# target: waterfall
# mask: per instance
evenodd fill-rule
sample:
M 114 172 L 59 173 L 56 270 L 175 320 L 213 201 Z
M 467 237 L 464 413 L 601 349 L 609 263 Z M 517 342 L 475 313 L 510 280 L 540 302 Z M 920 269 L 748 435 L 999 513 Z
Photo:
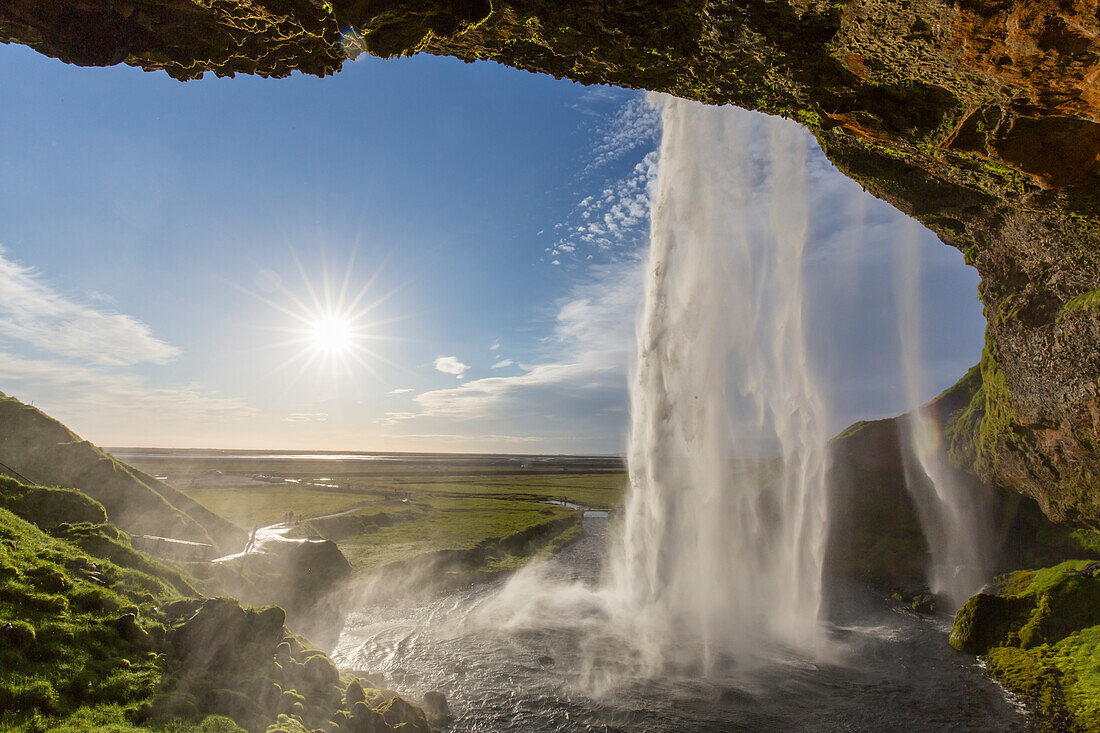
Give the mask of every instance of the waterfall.
M 989 580 L 994 564 L 992 501 L 986 489 L 974 481 L 968 481 L 948 464 L 940 423 L 924 404 L 927 396 L 919 366 L 921 362 L 920 327 L 920 291 L 919 224 L 908 222 L 903 237 L 896 292 L 902 367 L 909 409 L 902 426 L 902 433 L 908 445 L 903 452 L 906 484 L 913 499 L 931 555 L 928 578 L 932 591 L 947 598 L 954 611 Z
M 807 236 L 805 162 L 809 134 L 792 123 L 731 107 L 712 107 L 668 97 L 655 97 L 664 122 L 652 216 L 644 311 L 637 330 L 637 361 L 631 389 L 632 420 L 628 448 L 630 486 L 619 540 L 611 561 L 611 586 L 642 647 L 653 650 L 655 664 L 685 651 L 709 667 L 728 654 L 742 657 L 775 645 L 808 652 L 819 645 L 822 558 L 826 527 L 826 409 L 812 377 L 803 331 L 802 258 Z

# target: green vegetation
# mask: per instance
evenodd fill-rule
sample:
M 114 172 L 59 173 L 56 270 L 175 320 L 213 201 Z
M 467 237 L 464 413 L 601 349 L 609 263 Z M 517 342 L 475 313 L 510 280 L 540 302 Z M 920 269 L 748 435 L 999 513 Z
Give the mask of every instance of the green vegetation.
M 179 595 L 159 578 L 88 555 L 72 545 L 50 537 L 6 510 L 0 510 L 0 658 L 0 709 L 5 723 L 27 723 L 29 715 L 66 715 L 85 705 L 114 704 L 131 713 L 150 697 L 159 685 L 162 673 L 149 639 L 160 627 L 153 618 L 155 604 Z
M 988 476 L 997 465 L 1000 452 L 1012 438 L 1012 427 L 1015 421 L 1015 412 L 1010 391 L 996 361 L 996 348 L 987 330 L 986 341 L 979 364 L 972 368 L 960 382 L 945 393 L 971 392 L 971 398 L 964 408 L 951 414 L 946 421 L 945 432 L 949 442 L 949 454 L 952 464 L 981 476 Z
M 76 489 L 63 489 L 27 486 L 7 476 L 0 476 L 0 506 L 44 529 L 50 529 L 63 523 L 82 522 L 94 524 L 102 524 L 107 522 L 107 515 L 102 505 Z
M 998 594 L 977 594 L 957 613 L 950 639 L 951 645 L 960 650 L 985 655 L 989 671 L 1010 690 L 1020 695 L 1042 713 L 1042 725 L 1045 730 L 1100 730 L 1100 578 L 1094 577 L 1095 565 L 1082 561 L 1067 561 L 1050 568 L 1010 573 L 998 579 Z
M 135 534 L 150 534 L 218 545 L 238 546 L 246 540 L 244 532 L 174 489 L 146 474 L 125 465 L 76 435 L 63 425 L 35 408 L 0 393 L 0 460 L 29 481 L 44 486 L 58 486 L 80 490 L 101 504 L 111 522 L 125 531 Z
M 243 527 L 281 523 L 287 512 L 305 515 L 306 521 L 292 532 L 292 537 L 322 537 L 334 541 L 358 572 L 445 552 L 465 554 L 465 570 L 495 572 L 515 568 L 537 554 L 557 550 L 582 532 L 574 510 L 553 502 L 565 501 L 590 508 L 615 509 L 621 505 L 626 479 L 621 467 L 597 470 L 565 466 L 502 467 L 487 459 L 483 465 L 467 466 L 460 462 L 402 460 L 400 464 L 356 461 L 291 461 L 276 454 L 239 459 L 193 458 L 181 451 L 176 458 L 135 459 L 135 463 L 167 475 L 196 501 Z M 251 479 L 256 473 L 298 480 L 297 484 L 268 484 Z
M 1078 295 L 1067 301 L 1061 308 L 1058 317 L 1058 321 L 1068 314 L 1078 311 L 1100 307 L 1100 289 L 1096 289 Z
M 0 509 L 0 729 L 23 731 L 105 731 L 119 733 L 152 730 L 168 733 L 234 733 L 270 730 L 392 731 L 427 733 L 442 722 L 385 690 L 364 690 L 360 681 L 343 679 L 327 656 L 285 628 L 282 608 L 246 609 L 230 598 L 201 599 L 183 575 L 133 549 L 126 535 L 107 523 L 59 523 L 50 535 L 6 509 Z M 0 482 L 0 502 L 21 507 L 28 516 L 51 515 L 40 500 L 57 493 L 5 479 Z M 68 499 L 77 515 L 96 503 Z M 71 515 L 59 514 L 50 519 L 72 519 Z

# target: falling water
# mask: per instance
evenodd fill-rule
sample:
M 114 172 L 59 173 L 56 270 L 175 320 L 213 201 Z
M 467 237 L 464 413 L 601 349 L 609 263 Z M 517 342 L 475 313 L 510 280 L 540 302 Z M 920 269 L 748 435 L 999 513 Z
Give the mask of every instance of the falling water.
M 817 644 L 825 518 L 825 410 L 809 370 L 803 330 L 802 258 L 807 236 L 805 181 L 806 133 L 792 124 L 730 107 L 715 108 L 662 96 L 663 133 L 654 203 L 644 312 L 638 330 L 638 356 L 631 397 L 632 423 L 628 449 L 630 485 L 621 543 L 611 565 L 615 593 L 630 615 L 641 646 L 656 650 L 654 662 L 666 661 L 670 651 L 697 650 L 705 667 L 730 654 L 743 658 L 770 644 L 811 651 Z
M 902 366 L 909 408 L 903 427 L 910 451 L 903 451 L 906 483 L 915 504 L 931 556 L 928 578 L 932 591 L 947 598 L 953 609 L 959 607 L 989 580 L 994 556 L 991 498 L 984 487 L 963 477 L 949 466 L 940 423 L 923 402 L 926 396 L 920 369 L 920 292 L 919 225 L 909 222 L 903 237 L 897 297 Z

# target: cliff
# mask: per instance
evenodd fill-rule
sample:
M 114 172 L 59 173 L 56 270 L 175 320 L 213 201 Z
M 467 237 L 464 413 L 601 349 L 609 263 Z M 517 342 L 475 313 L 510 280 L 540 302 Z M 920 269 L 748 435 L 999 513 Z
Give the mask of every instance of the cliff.
M 988 321 L 988 344 L 980 373 L 981 393 L 953 432 L 954 455 L 984 480 L 1032 496 L 1054 520 L 1100 527 L 1100 506 L 1094 486 L 1100 471 L 1100 324 L 1095 306 L 1100 302 L 1100 24 L 1095 3 L 1075 0 L 621 0 L 599 3 L 581 0 L 205 0 L 12 0 L 0 6 L 0 41 L 22 43 L 68 62 L 87 65 L 129 64 L 187 80 L 205 73 L 286 76 L 294 70 L 326 76 L 363 51 L 385 56 L 422 52 L 493 61 L 574 80 L 656 90 L 713 104 L 730 103 L 796 119 L 809 127 L 838 168 L 963 251 L 982 278 L 980 293 Z

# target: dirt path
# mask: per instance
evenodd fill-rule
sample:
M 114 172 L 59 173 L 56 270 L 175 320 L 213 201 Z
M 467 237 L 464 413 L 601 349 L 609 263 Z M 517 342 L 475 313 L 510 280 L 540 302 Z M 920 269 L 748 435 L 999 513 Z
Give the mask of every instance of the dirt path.
M 285 536 L 301 523 L 283 522 L 255 529 L 255 539 L 249 543 L 244 550 L 214 559 L 212 562 L 226 562 L 250 554 L 264 552 L 267 544 L 274 542 L 287 542 L 304 543 L 312 540 L 300 538 L 292 538 Z M 353 513 L 364 508 L 368 504 L 363 503 L 335 513 L 303 519 L 302 521 L 307 521 L 315 519 L 326 519 Z

